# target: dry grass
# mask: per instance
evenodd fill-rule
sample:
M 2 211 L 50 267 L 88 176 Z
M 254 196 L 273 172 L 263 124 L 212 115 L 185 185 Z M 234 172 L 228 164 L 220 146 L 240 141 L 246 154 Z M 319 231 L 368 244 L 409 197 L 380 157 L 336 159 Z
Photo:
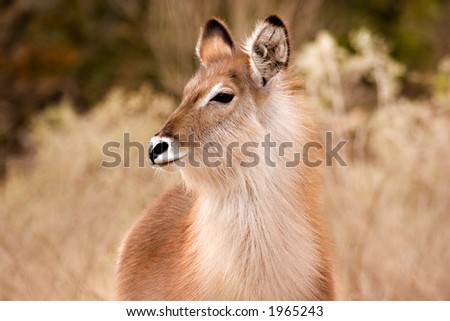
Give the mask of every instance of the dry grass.
M 129 132 L 132 140 L 145 143 L 175 105 L 171 100 L 153 94 L 144 87 L 139 93 L 127 94 L 116 90 L 91 114 L 85 117 L 76 116 L 68 105 L 64 103 L 49 110 L 36 121 L 32 135 L 33 142 L 32 146 L 36 151 L 33 157 L 10 165 L 10 175 L 1 190 L 0 199 L 0 208 L 2 223 L 0 227 L 0 271 L 0 300 L 57 300 L 114 299 L 114 280 L 116 253 L 124 233 L 150 200 L 171 182 L 165 177 L 156 176 L 151 168 L 139 168 L 136 149 L 132 150 L 131 168 L 106 169 L 100 166 L 102 160 L 110 160 L 102 155 L 102 145 L 108 141 L 123 142 L 123 132 Z
M 9 163 L 9 175 L 0 190 L 0 271 L 0 300 L 62 300 L 113 299 L 116 255 L 121 239 L 136 217 L 151 200 L 178 179 L 177 175 L 157 175 L 150 167 L 138 168 L 136 148 L 132 153 L 131 168 L 102 169 L 102 145 L 109 140 L 123 143 L 123 133 L 129 132 L 132 140 L 144 143 L 158 129 L 176 103 L 144 87 L 138 92 L 129 94 L 116 89 L 88 116 L 76 116 L 66 102 L 49 109 L 35 121 L 30 137 L 30 146 L 34 151 L 32 156 Z M 448 96 L 439 101 L 411 102 L 396 99 L 371 113 L 356 109 L 332 112 L 323 107 L 324 128 L 351 140 L 344 152 L 350 166 L 325 168 L 324 175 L 326 213 L 335 244 L 339 298 L 368 300 L 381 299 L 450 299 L 450 249 L 450 170 L 449 166 L 450 100 Z
M 336 246 L 339 293 L 342 299 L 379 300 L 450 300 L 450 281 L 448 277 L 450 266 L 450 178 L 448 139 L 450 135 L 450 101 L 441 104 L 398 102 L 394 105 L 378 110 L 368 118 L 363 118 L 353 131 L 354 137 L 346 151 L 349 167 L 334 166 L 325 170 L 325 202 Z M 350 122 L 351 115 L 346 115 L 340 120 L 328 118 L 335 122 Z
M 441 77 L 447 81 L 437 98 L 429 101 L 411 102 L 398 97 L 399 84 L 398 77 L 407 71 L 389 56 L 389 48 L 382 39 L 365 30 L 361 30 L 352 36 L 353 53 L 346 51 L 328 34 L 322 33 L 297 56 L 297 66 L 306 78 L 306 86 L 314 95 L 317 108 L 322 111 L 324 127 L 350 142 L 345 151 L 349 167 L 334 166 L 325 170 L 324 180 L 327 215 L 332 224 L 336 245 L 338 275 L 340 298 L 347 299 L 450 299 L 450 281 L 448 277 L 450 266 L 450 176 L 448 140 L 450 136 L 450 72 L 441 71 Z M 373 86 L 371 91 L 360 83 L 362 78 L 371 79 Z M 368 113 L 366 106 L 376 102 L 379 106 Z M 377 97 L 370 99 L 360 99 L 369 96 Z

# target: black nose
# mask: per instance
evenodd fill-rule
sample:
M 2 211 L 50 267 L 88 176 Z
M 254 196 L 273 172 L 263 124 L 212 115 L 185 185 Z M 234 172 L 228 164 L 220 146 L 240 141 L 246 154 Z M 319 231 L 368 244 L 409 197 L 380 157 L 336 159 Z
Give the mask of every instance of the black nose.
M 154 160 L 160 155 L 167 151 L 169 147 L 169 145 L 167 142 L 161 141 L 159 142 L 157 142 L 156 145 L 149 145 L 149 157 L 153 165 L 154 164 L 155 164 Z

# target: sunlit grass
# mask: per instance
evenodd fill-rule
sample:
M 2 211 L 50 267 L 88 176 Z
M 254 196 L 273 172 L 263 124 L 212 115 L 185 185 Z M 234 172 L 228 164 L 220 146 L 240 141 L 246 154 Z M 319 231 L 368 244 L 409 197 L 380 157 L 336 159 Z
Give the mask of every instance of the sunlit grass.
M 82 116 L 75 114 L 67 102 L 49 108 L 34 121 L 29 141 L 30 154 L 25 158 L 11 161 L 7 178 L 0 190 L 0 270 L 0 299 L 15 300 L 48 300 L 115 299 L 114 280 L 117 252 L 122 238 L 133 222 L 151 200 L 179 178 L 176 174 L 157 175 L 149 166 L 139 169 L 137 148 L 131 150 L 131 167 L 110 169 L 99 166 L 105 157 L 102 153 L 102 145 L 110 140 L 122 143 L 118 151 L 123 155 L 123 134 L 130 133 L 130 139 L 144 144 L 157 131 L 176 103 L 144 86 L 140 91 L 131 93 L 115 90 L 89 114 Z M 344 76 L 335 74 L 341 80 L 327 84 L 331 89 L 325 92 L 317 90 L 316 105 L 319 110 L 324 129 L 333 131 L 341 138 L 350 140 L 344 151 L 347 167 L 332 166 L 324 169 L 324 199 L 327 219 L 335 246 L 338 291 L 340 299 L 450 299 L 450 252 L 448 248 L 450 241 L 450 149 L 448 143 L 450 135 L 450 98 L 444 94 L 437 100 L 410 102 L 392 94 L 372 111 L 366 106 L 353 106 L 349 100 L 358 90 L 347 91 Z M 333 95 L 341 95 L 342 100 L 333 100 Z
M 359 124 L 353 132 L 354 137 L 346 151 L 346 156 L 349 161 L 348 167 L 332 167 L 325 170 L 324 181 L 327 216 L 331 224 L 336 247 L 339 294 L 342 299 L 383 300 L 405 300 L 450 299 L 450 281 L 447 276 L 450 266 L 450 252 L 447 247 L 450 242 L 450 170 L 448 163 L 450 152 L 447 141 L 450 136 L 450 111 L 448 100 L 446 105 L 434 105 L 428 102 L 419 103 L 399 102 L 375 112 Z
M 0 208 L 2 223 L 0 227 L 0 248 L 2 276 L 0 280 L 0 299 L 30 300 L 114 299 L 114 285 L 115 259 L 121 239 L 126 231 L 151 199 L 170 184 L 171 178 L 156 176 L 152 168 L 138 168 L 137 148 L 131 149 L 131 168 L 104 168 L 100 166 L 102 160 L 109 160 L 101 153 L 104 142 L 117 141 L 123 146 L 123 133 L 128 132 L 132 140 L 145 143 L 159 127 L 162 121 L 174 106 L 171 100 L 151 93 L 148 89 L 144 88 L 140 92 L 129 94 L 116 90 L 88 116 L 76 116 L 67 103 L 52 107 L 35 122 L 30 145 L 36 152 L 25 160 L 17 161 L 11 164 L 9 175 L 0 193 Z M 116 151 L 123 155 L 122 147 Z

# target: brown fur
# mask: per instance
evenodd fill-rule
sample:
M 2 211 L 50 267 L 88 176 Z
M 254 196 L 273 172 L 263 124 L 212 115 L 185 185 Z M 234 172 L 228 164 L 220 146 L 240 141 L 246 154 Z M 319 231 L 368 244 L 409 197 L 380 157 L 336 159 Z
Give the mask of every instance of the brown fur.
M 120 256 L 118 276 L 119 299 L 132 300 L 330 300 L 334 298 L 334 286 L 330 252 L 321 216 L 319 173 L 317 168 L 309 168 L 302 164 L 294 168 L 285 168 L 224 166 L 224 161 L 218 168 L 183 168 L 182 173 L 186 186 L 177 186 L 155 200 L 130 231 L 124 241 Z M 218 20 L 210 20 L 200 37 L 197 51 L 203 66 L 186 86 L 181 104 L 156 135 L 173 139 L 177 134 L 182 143 L 192 132 L 201 143 L 213 141 L 226 145 L 232 141 L 246 142 L 261 138 L 267 132 L 271 132 L 275 140 L 284 141 L 292 140 L 297 148 L 309 141 L 317 141 L 317 131 L 304 96 L 299 92 L 297 83 L 287 69 L 289 51 L 286 26 L 277 17 L 271 16 L 257 28 L 254 35 L 257 59 L 235 48 L 227 30 Z M 198 105 L 217 83 L 233 93 L 235 98 L 226 105 L 207 100 L 204 106 Z M 258 43 L 259 39 L 274 41 L 267 45 L 271 53 L 264 55 L 265 42 Z M 244 160 L 245 156 L 237 152 L 233 156 L 237 162 Z M 271 33 L 278 35 L 273 39 L 269 38 Z M 284 159 L 280 156 L 276 161 L 281 163 Z M 318 153 L 309 158 L 319 157 Z
M 189 236 L 187 232 L 191 223 L 193 199 L 192 195 L 188 194 L 182 186 L 176 186 L 161 196 L 146 210 L 144 215 L 138 220 L 126 237 L 121 256 L 121 264 L 119 268 L 119 280 L 118 285 L 120 298 L 130 300 L 138 300 L 144 298 L 151 300 L 157 300 L 163 298 L 167 300 L 173 300 L 181 298 L 188 300 L 194 300 L 193 291 L 195 287 L 193 280 L 188 278 L 185 267 L 188 263 L 189 259 L 186 255 L 187 244 L 189 243 Z M 164 211 L 159 210 L 164 206 Z

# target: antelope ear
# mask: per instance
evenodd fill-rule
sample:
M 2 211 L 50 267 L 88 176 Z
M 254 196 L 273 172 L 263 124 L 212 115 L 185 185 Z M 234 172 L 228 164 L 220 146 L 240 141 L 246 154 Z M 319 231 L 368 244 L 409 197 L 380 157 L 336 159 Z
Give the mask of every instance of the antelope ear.
M 213 18 L 206 22 L 200 33 L 196 48 L 196 53 L 202 64 L 206 66 L 211 62 L 215 60 L 218 60 L 224 57 L 232 55 L 234 46 L 232 39 L 224 23 L 215 18 Z
M 250 56 L 250 62 L 252 75 L 253 79 L 257 82 L 258 86 L 263 87 L 276 75 L 282 70 L 287 68 L 289 60 L 290 48 L 287 28 L 281 19 L 275 15 L 271 15 L 256 26 L 255 30 L 249 39 L 246 46 L 248 52 Z

